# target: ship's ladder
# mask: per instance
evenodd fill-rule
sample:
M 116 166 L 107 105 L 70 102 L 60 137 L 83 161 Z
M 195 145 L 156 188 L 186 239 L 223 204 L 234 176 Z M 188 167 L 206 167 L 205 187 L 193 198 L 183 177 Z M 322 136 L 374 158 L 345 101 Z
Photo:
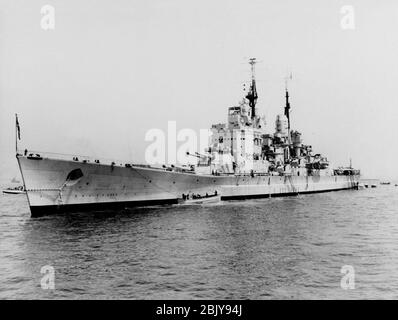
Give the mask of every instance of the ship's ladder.
M 290 175 L 287 176 L 288 179 L 287 179 L 289 182 L 292 189 L 292 192 L 298 195 L 299 195 L 299 193 L 298 188 L 294 185 L 292 176 Z
M 61 205 L 63 204 L 62 193 L 62 189 L 63 189 L 62 187 L 59 191 L 58 198 L 58 204 Z
M 354 177 L 351 175 L 347 176 L 349 177 L 350 187 L 351 188 L 355 188 L 357 184 L 355 181 Z

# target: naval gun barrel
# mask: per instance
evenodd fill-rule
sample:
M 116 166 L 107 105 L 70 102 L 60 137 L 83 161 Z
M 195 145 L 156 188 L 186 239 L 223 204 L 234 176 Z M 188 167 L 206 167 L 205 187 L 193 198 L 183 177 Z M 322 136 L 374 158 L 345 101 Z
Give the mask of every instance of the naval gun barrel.
M 197 152 L 194 153 L 196 154 L 194 154 L 187 152 L 186 153 L 187 155 L 192 156 L 198 158 L 210 158 L 212 157 L 208 155 L 204 155 Z

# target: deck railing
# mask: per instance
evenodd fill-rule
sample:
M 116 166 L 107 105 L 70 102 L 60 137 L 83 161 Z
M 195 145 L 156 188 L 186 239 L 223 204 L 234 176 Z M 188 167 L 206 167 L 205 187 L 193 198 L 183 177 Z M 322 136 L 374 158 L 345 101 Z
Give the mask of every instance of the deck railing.
M 136 166 L 146 166 L 142 164 L 134 164 L 126 160 L 122 160 L 114 158 L 95 157 L 91 156 L 76 154 L 67 154 L 51 152 L 33 150 L 29 150 L 18 150 L 16 154 L 20 156 L 33 157 L 40 157 L 44 158 L 61 160 L 72 161 L 95 163 L 99 164 L 103 164 L 119 166 L 124 166 L 128 164 Z

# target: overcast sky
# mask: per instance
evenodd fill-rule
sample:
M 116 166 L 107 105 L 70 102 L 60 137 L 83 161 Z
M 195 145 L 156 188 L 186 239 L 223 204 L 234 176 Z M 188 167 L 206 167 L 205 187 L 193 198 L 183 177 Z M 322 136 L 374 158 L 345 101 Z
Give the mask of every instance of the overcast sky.
M 249 78 L 249 66 L 245 63 L 249 57 L 256 57 L 260 62 L 257 69 L 258 87 L 258 111 L 267 116 L 267 122 L 273 129 L 276 114 L 283 112 L 284 78 L 290 69 L 294 75 L 291 86 L 292 127 L 302 132 L 305 143 L 312 145 L 315 152 L 324 153 L 335 165 L 348 165 L 350 159 L 368 177 L 398 179 L 397 121 L 398 117 L 398 2 L 393 0 L 371 1 L 282 1 L 261 1 L 168 0 L 146 1 L 0 0 L 0 178 L 8 179 L 18 173 L 14 152 L 14 114 L 19 113 L 23 148 L 72 154 L 85 154 L 97 157 L 115 158 L 143 162 L 148 142 L 144 141 L 145 133 L 152 128 L 166 129 L 168 120 L 177 120 L 177 128 L 207 129 L 214 123 L 225 122 L 228 107 L 236 104 L 243 97 L 242 83 Z M 46 31 L 41 28 L 41 7 L 47 3 L 55 8 L 55 29 Z M 341 29 L 343 15 L 340 11 L 344 5 L 352 5 L 355 13 L 355 29 Z

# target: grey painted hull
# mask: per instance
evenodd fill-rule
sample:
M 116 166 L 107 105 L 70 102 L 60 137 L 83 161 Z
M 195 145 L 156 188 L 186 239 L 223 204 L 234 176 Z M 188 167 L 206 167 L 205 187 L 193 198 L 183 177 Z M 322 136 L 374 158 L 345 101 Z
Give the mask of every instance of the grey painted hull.
M 219 176 L 185 173 L 133 166 L 129 167 L 115 166 L 47 158 L 37 160 L 19 156 L 18 161 L 22 175 L 32 216 L 52 213 L 88 210 L 101 210 L 109 208 L 120 209 L 140 205 L 176 203 L 183 193 L 193 192 L 201 194 L 218 192 L 221 196 L 222 200 L 282 196 L 349 189 L 356 187 L 360 176 L 322 176 L 318 175 L 308 176 Z M 65 186 L 66 178 L 71 171 L 79 168 L 84 175 L 72 184 Z

